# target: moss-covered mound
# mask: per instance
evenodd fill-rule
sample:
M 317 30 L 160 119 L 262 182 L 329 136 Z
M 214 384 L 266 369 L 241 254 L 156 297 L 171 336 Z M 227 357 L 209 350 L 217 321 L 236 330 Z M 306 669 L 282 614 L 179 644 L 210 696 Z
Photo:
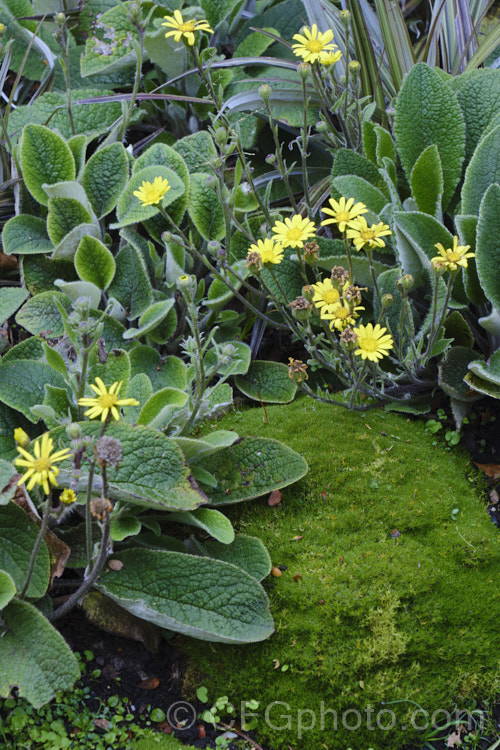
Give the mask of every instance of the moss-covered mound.
M 289 406 L 267 407 L 269 422 L 264 424 L 262 408 L 229 414 L 219 425 L 246 434 L 277 438 L 303 454 L 311 467 L 307 477 L 284 491 L 281 505 L 269 508 L 265 498 L 227 509 L 241 533 L 259 536 L 268 547 L 274 566 L 282 566 L 282 575 L 267 581 L 276 632 L 268 641 L 251 646 L 223 646 L 184 640 L 196 676 L 207 686 L 211 700 L 226 694 L 235 704 L 252 698 L 260 701 L 257 736 L 274 750 L 291 747 L 295 750 L 393 749 L 424 744 L 424 728 L 433 717 L 442 723 L 445 710 L 500 692 L 499 652 L 495 644 L 500 612 L 499 570 L 500 535 L 488 517 L 476 483 L 477 473 L 464 454 L 448 452 L 424 431 L 424 425 L 380 410 L 357 414 L 301 398 Z

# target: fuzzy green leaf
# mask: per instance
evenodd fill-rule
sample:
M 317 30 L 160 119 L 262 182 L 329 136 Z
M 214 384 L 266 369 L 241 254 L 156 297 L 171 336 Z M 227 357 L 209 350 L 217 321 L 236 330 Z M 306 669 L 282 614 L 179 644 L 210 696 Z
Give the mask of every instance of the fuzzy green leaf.
M 441 202 L 444 188 L 443 173 L 439 152 L 436 144 L 433 144 L 424 149 L 416 161 L 411 172 L 410 183 L 413 196 L 417 204 L 418 210 L 424 213 L 440 218 L 441 212 Z
M 29 124 L 24 128 L 20 151 L 21 168 L 26 187 L 36 200 L 43 205 L 47 205 L 48 197 L 42 187 L 43 183 L 51 184 L 67 180 L 75 180 L 75 162 L 70 148 L 61 136 L 42 125 Z
M 463 380 L 469 370 L 469 364 L 477 359 L 478 354 L 469 347 L 458 346 L 454 346 L 447 351 L 445 357 L 439 362 L 438 369 L 439 373 L 438 380 L 440 386 L 446 394 L 455 399 L 471 403 L 470 390 L 470 386 Z
M 469 370 L 476 376 L 495 385 L 500 388 L 500 350 L 497 350 L 490 358 L 489 363 L 482 360 L 475 360 L 469 363 Z
M 494 183 L 500 183 L 500 125 L 481 140 L 474 153 L 465 174 L 462 192 L 462 201 L 461 214 L 478 216 L 481 202 L 488 188 Z
M 16 593 L 16 587 L 14 582 L 11 576 L 5 571 L 0 569 L 0 610 L 4 608 L 12 599 Z
M 445 247 L 452 247 L 453 238 L 449 231 L 437 220 L 428 214 L 416 212 L 394 212 L 397 243 L 397 249 L 400 262 L 405 272 L 419 276 L 421 267 L 430 269 L 430 260 L 438 254 L 435 244 L 439 241 Z M 407 240 L 412 251 L 419 260 L 412 260 L 403 240 Z
M 485 68 L 464 73 L 451 79 L 448 84 L 455 92 L 464 117 L 466 130 L 466 142 L 465 153 L 466 163 L 470 160 L 477 145 L 500 110 L 500 76 L 498 70 Z
M 58 308 L 56 304 L 55 299 L 69 312 L 72 306 L 71 301 L 66 295 L 60 292 L 44 292 L 29 299 L 18 312 L 16 316 L 16 322 L 34 335 L 44 333 L 54 338 L 62 336 L 64 332 L 63 322 Z
M 216 372 L 222 375 L 240 375 L 246 373 L 250 364 L 251 358 L 251 351 L 250 347 L 242 342 L 236 341 L 221 344 L 222 354 L 222 362 L 216 367 Z M 211 369 L 217 365 L 217 356 L 215 350 L 210 349 L 205 356 L 205 369 Z
M 210 135 L 207 131 L 199 131 L 178 140 L 172 147 L 175 151 L 181 155 L 190 173 L 202 172 L 212 164 L 217 155 L 217 151 Z
M 123 455 L 118 468 L 108 467 L 107 474 L 109 481 L 109 497 L 133 504 L 160 510 L 193 510 L 201 504 L 206 502 L 206 496 L 191 487 L 188 479 L 189 471 L 181 452 L 173 440 L 158 431 L 142 425 L 133 426 L 120 421 L 109 425 L 106 434 L 119 440 L 122 445 Z M 89 422 L 80 422 L 83 434 L 96 439 L 102 426 L 100 419 Z M 64 427 L 50 431 L 55 443 L 70 446 Z M 94 488 L 96 492 L 102 491 L 102 480 L 98 474 L 94 479 Z M 70 473 L 60 473 L 60 484 L 70 480 Z M 86 486 L 87 477 L 82 475 L 78 489 L 83 490 Z
M 109 295 L 115 297 L 125 309 L 130 320 L 136 318 L 147 310 L 153 301 L 153 293 L 144 262 L 138 251 L 130 245 L 125 245 L 116 256 L 116 272 L 108 291 Z
M 169 213 L 177 224 L 180 224 L 186 210 L 188 198 L 190 180 L 189 171 L 185 162 L 181 155 L 173 148 L 165 144 L 159 143 L 153 145 L 137 158 L 133 166 L 133 174 L 148 167 L 162 166 L 173 170 L 181 179 L 185 187 L 184 191 L 169 207 Z
M 0 569 L 6 571 L 12 578 L 17 590 L 20 592 L 24 584 L 30 560 L 32 550 L 38 535 L 38 526 L 28 515 L 28 514 L 12 501 L 6 505 L 0 506 Z M 49 582 L 50 567 L 49 552 L 45 542 L 42 542 L 35 564 L 32 576 L 27 593 L 28 598 L 36 599 L 42 597 L 46 592 Z M 26 467 L 19 467 L 19 471 L 24 473 Z
M 141 406 L 146 403 L 153 393 L 153 387 L 150 379 L 144 372 L 139 372 L 129 379 L 126 394 L 126 398 L 135 398 L 140 404 L 126 408 L 124 420 L 131 424 L 136 424 L 141 410 Z
M 235 536 L 233 527 L 228 518 L 222 513 L 216 510 L 202 507 L 192 512 L 186 513 L 175 513 L 169 515 L 168 520 L 202 529 L 215 539 L 224 544 L 229 544 L 234 541 Z
M 0 459 L 0 505 L 6 505 L 13 497 L 17 489 L 17 482 L 12 482 L 13 478 L 17 471 L 13 464 L 3 459 Z M 0 434 L 2 430 L 2 426 L 0 421 Z
M 371 184 L 365 179 L 356 175 L 340 175 L 332 179 L 332 185 L 344 196 L 348 198 L 353 197 L 357 201 L 363 202 L 371 212 L 378 215 L 382 210 L 388 201 L 387 197 L 378 189 Z M 324 205 L 328 208 L 328 203 Z M 325 218 L 331 218 L 326 215 Z
M 113 348 L 107 355 L 105 363 L 100 362 L 97 352 L 94 350 L 89 360 L 88 373 L 87 382 L 93 381 L 99 376 L 104 383 L 108 387 L 117 382 L 122 382 L 123 391 L 120 390 L 120 398 L 122 398 L 127 389 L 131 371 L 130 361 L 127 352 L 122 349 Z M 95 393 L 89 389 L 87 395 L 93 397 Z M 129 407 L 125 407 L 126 412 Z
M 278 441 L 261 438 L 242 438 L 231 446 L 203 459 L 202 467 L 218 479 L 218 488 L 210 492 L 211 505 L 224 505 L 250 499 L 286 486 L 296 481 L 306 474 L 308 469 L 306 462 L 300 455 Z
M 176 437 L 175 440 L 179 446 L 188 462 L 190 462 L 195 459 L 198 460 L 203 457 L 210 455 L 222 449 L 231 445 L 239 438 L 238 434 L 233 431 L 223 430 L 218 430 L 197 439 L 184 437 Z
M 231 564 L 217 560 L 161 550 L 131 549 L 122 551 L 117 557 L 124 565 L 119 571 L 108 570 L 100 577 L 97 587 L 128 611 L 161 627 L 208 641 L 228 643 L 248 643 L 263 640 L 273 633 L 273 625 L 266 594 L 254 578 Z
M 282 363 L 267 361 L 253 360 L 246 374 L 237 376 L 234 383 L 243 394 L 251 399 L 273 403 L 287 403 L 293 400 L 298 386 L 289 376 L 288 367 Z
M 115 259 L 109 249 L 99 240 L 93 237 L 85 236 L 81 241 L 75 254 L 74 261 L 76 270 L 80 278 L 84 281 L 90 282 L 102 290 L 107 289 L 114 278 L 116 267 Z
M 423 63 L 417 63 L 405 78 L 397 99 L 394 132 L 401 161 L 408 180 L 419 157 L 428 146 L 435 144 L 438 150 L 442 166 L 444 186 L 443 195 L 443 207 L 447 206 L 460 179 L 465 151 L 465 124 L 457 98 L 455 94 L 436 70 Z
M 56 247 L 52 254 L 52 259 L 58 260 L 73 259 L 79 244 L 83 237 L 89 236 L 98 238 L 100 234 L 99 229 L 94 223 L 83 223 L 69 231 L 69 232 Z
M 199 0 L 205 17 L 211 26 L 214 29 L 228 16 L 236 9 L 243 4 L 243 0 Z
M 58 690 L 70 690 L 80 675 L 77 660 L 63 637 L 34 606 L 25 601 L 13 600 L 2 612 L 3 624 L 0 628 L 0 658 L 3 668 L 0 672 L 0 695 L 5 698 L 10 694 L 11 687 L 17 685 L 20 696 L 26 698 L 36 709 L 50 701 Z
M 114 143 L 99 150 L 92 155 L 85 166 L 82 179 L 82 184 L 90 200 L 95 213 L 99 219 L 111 212 L 118 202 L 119 197 L 127 182 L 128 176 L 128 161 L 126 151 L 121 143 Z
M 185 392 L 176 388 L 167 387 L 157 392 L 149 398 L 143 406 L 136 423 L 147 425 L 156 429 L 161 430 L 167 427 L 174 413 L 185 406 L 189 395 Z
M 9 406 L 19 411 L 32 422 L 38 421 L 30 412 L 30 406 L 43 403 L 45 395 L 45 387 L 50 384 L 61 388 L 65 388 L 65 382 L 62 376 L 46 363 L 32 360 L 14 360 L 0 363 L 0 400 Z
M 92 218 L 90 214 L 78 200 L 71 198 L 57 197 L 59 198 L 49 198 L 48 203 L 49 211 L 47 221 L 47 228 L 50 239 L 56 245 L 60 243 L 66 235 L 81 224 L 92 223 Z
M 160 209 L 155 205 L 143 206 L 134 193 L 139 190 L 143 182 L 153 182 L 155 178 L 159 177 L 168 181 L 170 188 L 161 201 L 162 208 L 166 208 L 179 198 L 185 193 L 186 187 L 181 178 L 171 169 L 159 165 L 144 168 L 133 174 L 119 199 L 116 210 L 118 221 L 110 228 L 121 228 L 144 221 L 156 215 Z
M 188 212 L 190 217 L 197 229 L 204 239 L 209 240 L 219 240 L 223 238 L 225 233 L 224 211 L 219 198 L 216 192 L 213 182 L 215 178 L 209 174 L 203 173 L 196 173 L 191 175 L 188 202 Z
M 479 280 L 488 300 L 492 303 L 493 307 L 500 310 L 500 184 L 492 184 L 486 191 L 480 205 L 476 239 L 476 267 Z
M 129 328 L 123 335 L 124 339 L 129 339 L 144 336 L 152 331 L 163 322 L 173 308 L 174 302 L 173 298 L 166 300 L 162 300 L 153 304 L 143 313 L 138 322 L 138 328 Z
M 87 38 L 85 52 L 80 61 L 80 71 L 83 78 L 94 75 L 115 73 L 135 63 L 137 58 L 133 42 L 140 42 L 137 29 L 130 19 L 130 10 L 132 3 L 124 2 L 102 13 L 99 19 L 99 27 Z
M 25 300 L 28 295 L 28 291 L 18 287 L 3 287 L 0 298 L 0 326 L 13 315 Z
M 47 229 L 46 222 L 42 219 L 29 215 L 21 214 L 8 220 L 4 226 L 2 234 L 2 243 L 5 254 L 35 254 L 48 253 L 53 250 L 53 245 L 47 233 Z
M 120 517 L 120 516 L 111 520 L 110 536 L 113 541 L 122 541 L 131 536 L 135 536 L 140 533 L 142 526 L 141 522 L 136 518 L 132 516 L 126 516 Z
M 210 540 L 204 543 L 204 547 L 210 557 L 226 561 L 235 565 L 248 573 L 257 580 L 260 581 L 268 575 L 271 571 L 271 559 L 267 550 L 261 540 L 255 537 L 244 535 L 237 535 L 233 542 L 227 545 L 222 543 Z

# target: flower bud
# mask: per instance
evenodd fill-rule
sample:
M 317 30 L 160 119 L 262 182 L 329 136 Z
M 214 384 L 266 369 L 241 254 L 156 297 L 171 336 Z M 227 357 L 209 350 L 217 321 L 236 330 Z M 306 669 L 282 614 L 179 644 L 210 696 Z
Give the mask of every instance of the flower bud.
M 64 26 L 66 22 L 66 18 L 64 13 L 60 12 L 55 15 L 55 20 L 56 24 L 60 27 Z
M 207 243 L 207 249 L 211 255 L 216 256 L 221 247 L 221 246 L 219 242 L 215 240 L 212 240 Z
M 82 435 L 82 431 L 81 426 L 77 423 L 71 423 L 66 426 L 65 430 L 67 435 L 69 439 L 80 439 Z
M 4 33 L 6 28 L 4 24 L 2 23 L 0 23 L 0 35 L 1 37 Z
M 185 274 L 178 277 L 176 284 L 178 291 L 189 301 L 193 300 L 197 285 L 196 281 L 196 277 L 186 274 Z
M 272 92 L 272 88 L 267 84 L 264 84 L 259 87 L 258 92 L 258 93 L 260 97 L 264 102 L 268 102 L 270 98 Z
M 302 297 L 306 299 L 307 302 L 312 302 L 315 291 L 312 285 L 306 285 L 302 287 Z
M 90 436 L 84 436 L 81 438 L 81 442 L 84 449 L 87 449 L 91 447 L 92 443 L 92 437 Z
M 382 306 L 384 309 L 388 309 L 393 303 L 394 302 L 394 298 L 392 294 L 388 293 L 387 293 L 382 296 L 381 300 Z
M 349 63 L 349 69 L 351 73 L 354 77 L 358 76 L 360 72 L 360 64 L 358 61 L 354 60 Z
M 269 165 L 274 165 L 276 162 L 276 155 L 272 153 L 269 153 L 265 158 L 266 163 Z
M 340 18 L 341 22 L 345 28 L 348 28 L 351 19 L 351 15 L 350 11 L 346 10 L 342 10 L 340 13 Z
M 304 63 L 300 63 L 297 67 L 297 71 L 302 79 L 306 80 L 310 72 L 311 67 L 308 63 L 302 62 Z
M 21 446 L 21 447 L 25 448 L 30 444 L 30 439 L 28 435 L 23 428 L 19 427 L 14 429 L 14 439 L 17 445 Z
M 319 133 L 323 133 L 327 131 L 328 127 L 327 123 L 322 120 L 321 120 L 316 123 L 315 127 L 317 132 Z
M 219 146 L 222 146 L 226 144 L 227 140 L 227 132 L 225 128 L 221 127 L 217 128 L 214 134 L 214 138 L 216 142 Z
M 410 274 L 405 274 L 405 275 L 396 280 L 396 287 L 401 293 L 408 292 L 412 290 L 414 285 L 414 277 Z

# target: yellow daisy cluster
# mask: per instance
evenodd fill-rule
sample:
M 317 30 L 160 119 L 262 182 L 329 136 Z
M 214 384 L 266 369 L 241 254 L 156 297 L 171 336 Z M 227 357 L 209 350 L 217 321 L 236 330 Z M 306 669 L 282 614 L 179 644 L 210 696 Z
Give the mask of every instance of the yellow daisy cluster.
M 272 265 L 281 263 L 284 249 L 288 247 L 295 248 L 303 248 L 305 242 L 315 235 L 316 225 L 309 219 L 303 217 L 298 213 L 275 223 L 272 229 L 275 237 L 259 240 L 250 246 L 247 253 L 247 265 L 252 266 Z
M 313 23 L 312 27 L 304 27 L 301 34 L 295 34 L 292 38 L 297 41 L 292 46 L 292 51 L 296 56 L 301 58 L 307 63 L 313 63 L 318 62 L 326 66 L 329 66 L 339 61 L 342 55 L 336 44 L 333 43 L 333 31 L 330 29 L 324 32 L 318 31 L 317 25 Z
M 458 236 L 453 236 L 453 247 L 445 249 L 441 243 L 436 243 L 435 246 L 438 250 L 439 254 L 431 259 L 431 265 L 437 270 L 447 270 L 451 272 L 457 271 L 460 267 L 467 268 L 468 264 L 468 258 L 475 257 L 475 253 L 467 253 L 471 245 L 462 246 L 458 244 Z
M 319 311 L 321 319 L 328 320 L 331 330 L 335 329 L 342 332 L 347 326 L 355 324 L 355 319 L 359 317 L 359 311 L 366 309 L 356 304 L 356 302 L 348 292 L 352 287 L 348 281 L 341 285 L 336 279 L 326 278 L 312 286 L 313 293 L 312 302 Z
M 369 226 L 363 214 L 367 213 L 368 209 L 363 202 L 355 202 L 354 198 L 341 197 L 337 202 L 334 198 L 329 199 L 330 207 L 323 208 L 323 213 L 329 217 L 321 222 L 321 226 L 336 224 L 341 233 L 346 233 L 346 238 L 352 240 L 357 252 L 367 245 L 369 249 L 385 247 L 385 242 L 382 238 L 392 233 L 388 225 L 381 222 Z

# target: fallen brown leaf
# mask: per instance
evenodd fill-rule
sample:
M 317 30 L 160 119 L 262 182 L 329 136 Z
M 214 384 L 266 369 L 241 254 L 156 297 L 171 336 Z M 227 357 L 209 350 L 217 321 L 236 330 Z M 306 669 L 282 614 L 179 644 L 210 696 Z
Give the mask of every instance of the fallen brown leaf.
M 459 726 L 459 730 L 452 733 L 447 739 L 447 747 L 455 747 L 456 744 L 461 745 L 462 743 L 460 737 L 461 726 L 460 728 Z
M 110 726 L 110 724 L 105 718 L 94 719 L 94 725 L 98 728 L 103 730 L 104 731 L 108 730 Z
M 489 478 L 496 479 L 500 478 L 500 465 L 491 463 L 487 464 L 482 464 L 475 462 L 473 462 L 478 468 L 486 474 Z
M 140 682 L 137 686 L 138 688 L 144 690 L 153 690 L 157 688 L 160 684 L 160 680 L 156 677 L 150 677 Z
M 267 502 L 268 506 L 274 507 L 275 506 L 280 504 L 282 500 L 282 494 L 280 490 L 273 490 L 270 495 Z

